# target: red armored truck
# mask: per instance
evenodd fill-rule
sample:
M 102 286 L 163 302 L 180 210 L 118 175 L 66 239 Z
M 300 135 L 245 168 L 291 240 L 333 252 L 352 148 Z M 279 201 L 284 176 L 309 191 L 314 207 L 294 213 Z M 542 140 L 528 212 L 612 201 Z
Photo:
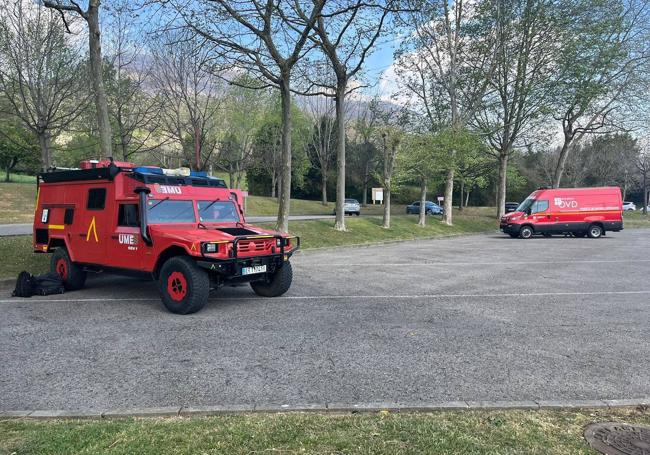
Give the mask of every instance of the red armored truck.
M 500 221 L 500 229 L 511 237 L 530 238 L 537 233 L 548 237 L 554 234 L 571 234 L 577 237 L 584 237 L 599 238 L 608 231 L 619 231 L 623 229 L 621 190 L 617 187 L 602 187 L 598 188 L 574 188 L 540 189 L 531 193 L 525 201 L 521 203 L 514 212 L 504 215 Z
M 83 288 L 88 272 L 105 271 L 157 280 L 163 304 L 172 313 L 187 314 L 198 311 L 206 304 L 210 290 L 231 284 L 249 282 L 254 292 L 261 296 L 271 297 L 281 295 L 289 289 L 292 281 L 290 258 L 299 247 L 299 238 L 253 226 L 245 222 L 242 193 L 238 190 L 228 189 L 223 180 L 185 169 L 169 170 L 153 167 L 137 167 L 132 163 L 104 160 L 81 162 L 81 169 L 42 173 L 39 178 L 33 237 L 34 251 L 40 253 L 52 253 L 51 267 L 63 280 L 67 290 Z

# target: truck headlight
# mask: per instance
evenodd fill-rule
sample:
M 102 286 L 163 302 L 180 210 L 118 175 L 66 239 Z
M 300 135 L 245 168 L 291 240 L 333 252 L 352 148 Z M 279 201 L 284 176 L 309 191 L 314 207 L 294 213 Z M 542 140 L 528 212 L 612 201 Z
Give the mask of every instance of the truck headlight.
M 218 249 L 218 245 L 215 243 L 208 243 L 204 244 L 204 251 L 207 253 L 216 253 Z

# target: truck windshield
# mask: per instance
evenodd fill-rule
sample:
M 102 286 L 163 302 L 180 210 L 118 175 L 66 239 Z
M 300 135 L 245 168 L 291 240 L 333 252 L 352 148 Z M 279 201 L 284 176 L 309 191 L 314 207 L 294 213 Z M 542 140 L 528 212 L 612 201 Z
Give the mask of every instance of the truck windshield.
M 527 212 L 535 201 L 535 199 L 531 198 L 527 198 L 517 207 L 515 211 Z
M 199 218 L 201 222 L 236 222 L 240 221 L 239 213 L 235 204 L 233 201 L 197 201 L 197 206 L 199 214 Z
M 162 200 L 147 200 L 147 222 L 151 224 L 176 223 L 196 223 L 194 209 L 192 201 L 172 200 L 164 199 Z

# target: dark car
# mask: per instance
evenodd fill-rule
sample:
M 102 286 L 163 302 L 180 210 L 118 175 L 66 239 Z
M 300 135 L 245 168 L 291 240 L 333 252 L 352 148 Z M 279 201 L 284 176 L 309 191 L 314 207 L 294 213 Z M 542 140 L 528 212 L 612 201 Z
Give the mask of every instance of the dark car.
M 520 204 L 521 203 L 513 202 L 506 202 L 505 205 L 505 213 L 510 213 L 515 211 Z
M 426 201 L 425 210 L 426 215 L 437 215 L 443 213 L 443 208 L 439 206 L 439 205 L 435 203 L 430 201 Z M 406 214 L 420 214 L 420 201 L 416 201 L 406 207 Z

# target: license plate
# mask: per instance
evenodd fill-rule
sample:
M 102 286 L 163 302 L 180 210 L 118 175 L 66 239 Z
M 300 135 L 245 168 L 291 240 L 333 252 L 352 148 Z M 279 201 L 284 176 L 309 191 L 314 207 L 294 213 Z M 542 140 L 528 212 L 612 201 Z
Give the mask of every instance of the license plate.
M 266 271 L 266 265 L 260 265 L 262 266 L 244 267 L 242 269 L 242 275 L 248 275 L 252 274 L 265 273 Z

